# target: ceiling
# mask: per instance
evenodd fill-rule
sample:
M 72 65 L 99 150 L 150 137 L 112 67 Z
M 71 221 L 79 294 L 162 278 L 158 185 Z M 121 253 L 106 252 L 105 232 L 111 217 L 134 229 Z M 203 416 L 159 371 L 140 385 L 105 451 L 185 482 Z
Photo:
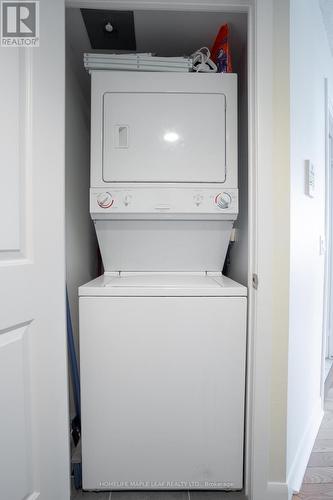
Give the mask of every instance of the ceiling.
M 329 42 L 332 55 L 333 55 L 333 0 L 319 0 L 321 11 L 322 11 L 324 24 L 327 32 Z
M 159 11 L 141 10 L 143 11 L 134 11 L 135 34 L 137 47 L 137 52 L 152 52 L 161 56 L 178 56 L 189 55 L 202 46 L 211 47 L 220 26 L 225 23 L 229 23 L 230 35 L 230 43 L 233 62 L 233 71 L 238 72 L 239 64 L 247 44 L 247 16 L 243 13 L 201 12 Z M 68 54 L 72 66 L 78 77 L 83 91 L 89 102 L 90 84 L 90 79 L 83 68 L 83 52 L 93 52 L 90 43 L 80 9 L 76 8 L 67 8 L 66 13 L 66 34 Z

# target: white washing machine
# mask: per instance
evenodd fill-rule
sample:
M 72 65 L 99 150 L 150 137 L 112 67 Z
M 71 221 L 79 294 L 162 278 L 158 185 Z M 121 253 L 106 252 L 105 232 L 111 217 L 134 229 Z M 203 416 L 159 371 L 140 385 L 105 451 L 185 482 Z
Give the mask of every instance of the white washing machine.
M 192 275 L 128 275 L 120 276 L 105 275 L 80 288 L 80 332 L 82 403 L 82 443 L 84 488 L 92 489 L 242 489 L 243 463 L 245 355 L 246 335 L 246 288 L 222 276 Z
M 80 338 L 83 487 L 87 489 L 125 490 L 130 489 L 208 489 L 237 490 L 243 487 L 243 456 L 246 334 L 246 288 L 221 275 L 233 223 L 238 213 L 237 165 L 237 83 L 235 75 L 164 74 L 92 71 L 92 140 L 90 208 L 95 225 L 106 274 L 80 288 Z

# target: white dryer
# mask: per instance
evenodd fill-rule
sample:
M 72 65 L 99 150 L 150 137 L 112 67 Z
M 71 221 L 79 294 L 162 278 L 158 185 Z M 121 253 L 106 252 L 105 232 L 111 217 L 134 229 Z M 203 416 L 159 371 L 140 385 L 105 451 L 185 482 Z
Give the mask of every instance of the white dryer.
M 104 275 L 80 288 L 80 338 L 83 489 L 241 489 L 243 484 L 243 457 L 246 335 L 246 288 L 221 275 L 233 223 L 238 213 L 237 164 L 237 75 L 169 74 L 92 71 L 92 131 L 90 209 L 96 229 L 105 271 Z
M 234 220 L 238 213 L 237 158 L 237 76 L 232 74 L 152 73 L 92 71 L 91 146 L 91 171 L 90 212 L 94 221 L 105 271 L 213 271 L 222 269 Z

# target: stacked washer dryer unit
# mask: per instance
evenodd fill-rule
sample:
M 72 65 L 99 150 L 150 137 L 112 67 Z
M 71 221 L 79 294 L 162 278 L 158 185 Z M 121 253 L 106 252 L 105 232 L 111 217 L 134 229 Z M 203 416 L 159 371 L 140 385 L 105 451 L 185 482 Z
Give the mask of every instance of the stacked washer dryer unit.
M 90 210 L 95 225 L 105 271 L 104 275 L 80 288 L 80 337 L 82 400 L 82 452 L 84 489 L 126 490 L 131 489 L 242 489 L 243 483 L 244 401 L 246 333 L 246 288 L 221 275 L 233 223 L 238 213 L 237 166 L 237 79 L 233 74 L 192 74 L 92 71 L 92 129 Z

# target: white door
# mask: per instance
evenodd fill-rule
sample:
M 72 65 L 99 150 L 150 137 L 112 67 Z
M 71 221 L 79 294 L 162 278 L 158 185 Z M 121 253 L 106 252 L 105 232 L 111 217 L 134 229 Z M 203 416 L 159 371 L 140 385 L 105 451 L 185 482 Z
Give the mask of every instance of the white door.
M 6 500 L 40 499 L 51 500 L 69 500 L 69 459 L 65 297 L 64 214 L 64 0 L 42 0 L 40 4 L 40 47 L 28 48 L 0 47 L 2 73 L 0 81 L 1 101 L 0 148 L 0 339 L 0 498 Z
M 141 92 L 111 93 L 104 94 L 104 149 L 103 178 L 105 182 L 225 182 L 226 178 L 226 99 L 224 93 L 188 93 L 184 92 L 146 93 Z

